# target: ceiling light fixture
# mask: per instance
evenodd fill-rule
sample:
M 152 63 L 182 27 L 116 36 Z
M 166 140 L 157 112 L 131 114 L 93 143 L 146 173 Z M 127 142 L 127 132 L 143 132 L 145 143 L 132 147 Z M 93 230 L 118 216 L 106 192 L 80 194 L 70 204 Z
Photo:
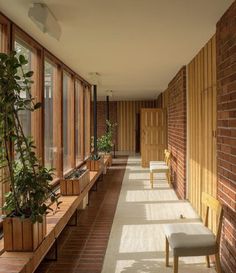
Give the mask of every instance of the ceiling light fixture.
M 28 15 L 31 20 L 36 24 L 43 33 L 47 33 L 51 36 L 58 40 L 60 39 L 61 33 L 61 28 L 57 21 L 57 20 L 53 14 L 45 4 L 41 3 L 33 3 L 28 12 Z

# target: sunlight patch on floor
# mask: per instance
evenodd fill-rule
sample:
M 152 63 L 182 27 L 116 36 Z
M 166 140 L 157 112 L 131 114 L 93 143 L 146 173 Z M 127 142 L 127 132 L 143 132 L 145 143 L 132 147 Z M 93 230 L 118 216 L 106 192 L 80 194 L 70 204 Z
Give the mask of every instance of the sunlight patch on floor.
M 167 223 L 180 222 L 198 222 L 199 218 L 188 201 L 179 200 L 174 191 L 166 182 L 164 174 L 155 175 L 154 185 L 154 189 L 150 189 L 149 170 L 141 167 L 141 162 L 140 158 L 130 156 L 127 166 L 124 177 L 121 191 L 106 253 L 102 273 L 173 273 L 173 267 L 165 268 L 165 240 L 163 230 L 163 225 Z M 189 257 L 180 259 L 179 273 L 216 273 L 213 268 L 208 269 L 205 265 L 205 257 Z M 172 262 L 172 257 L 170 252 L 170 262 Z M 185 219 L 180 219 L 181 214 Z

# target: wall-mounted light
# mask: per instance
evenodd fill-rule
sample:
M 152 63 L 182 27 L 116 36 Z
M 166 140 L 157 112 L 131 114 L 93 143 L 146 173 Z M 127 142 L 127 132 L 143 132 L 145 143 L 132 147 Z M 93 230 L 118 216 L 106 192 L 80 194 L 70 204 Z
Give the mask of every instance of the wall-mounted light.
M 89 72 L 89 82 L 94 85 L 101 85 L 101 81 L 100 77 L 101 75 L 97 72 Z
M 28 12 L 28 15 L 31 20 L 36 24 L 43 33 L 47 33 L 51 36 L 58 40 L 60 39 L 61 33 L 61 28 L 57 21 L 57 20 L 53 14 L 45 4 L 41 3 L 33 3 Z
M 111 98 L 113 94 L 112 91 L 113 90 L 107 90 L 106 92 L 106 96 L 107 96 Z

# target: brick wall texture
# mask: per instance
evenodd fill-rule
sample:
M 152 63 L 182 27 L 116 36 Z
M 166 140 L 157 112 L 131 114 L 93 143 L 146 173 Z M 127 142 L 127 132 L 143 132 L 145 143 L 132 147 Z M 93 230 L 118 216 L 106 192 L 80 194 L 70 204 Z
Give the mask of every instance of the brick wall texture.
M 178 195 L 181 199 L 185 198 L 186 194 L 186 66 L 183 66 L 180 70 L 170 83 L 169 82 L 168 89 L 169 94 L 168 103 L 168 149 L 172 152 L 171 168 L 172 178 L 172 182 L 176 191 Z
M 217 161 L 218 183 L 218 196 L 224 207 L 224 218 L 222 239 L 221 248 L 221 258 L 224 271 L 228 273 L 236 273 L 236 1 L 232 5 L 221 18 L 217 25 L 216 39 L 217 59 L 217 106 L 218 110 L 217 117 Z
M 100 137 L 105 134 L 106 128 L 106 120 L 107 116 L 106 111 L 107 111 L 106 106 L 106 102 L 104 101 L 97 101 L 97 133 L 98 137 Z M 115 101 L 110 101 L 109 104 L 109 118 L 112 123 L 117 123 L 117 102 Z M 91 113 L 92 111 L 91 120 L 91 134 L 93 137 L 93 104 L 91 104 Z M 117 143 L 117 128 L 116 130 L 113 139 L 114 143 Z

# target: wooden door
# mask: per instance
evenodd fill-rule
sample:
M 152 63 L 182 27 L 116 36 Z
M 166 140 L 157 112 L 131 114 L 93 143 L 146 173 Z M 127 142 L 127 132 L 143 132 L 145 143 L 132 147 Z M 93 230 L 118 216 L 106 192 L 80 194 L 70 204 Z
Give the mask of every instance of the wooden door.
M 142 167 L 148 167 L 151 160 L 164 160 L 164 149 L 166 149 L 167 145 L 166 111 L 164 109 L 152 108 L 153 109 L 147 108 L 143 108 L 145 109 L 141 109 L 141 149 Z

